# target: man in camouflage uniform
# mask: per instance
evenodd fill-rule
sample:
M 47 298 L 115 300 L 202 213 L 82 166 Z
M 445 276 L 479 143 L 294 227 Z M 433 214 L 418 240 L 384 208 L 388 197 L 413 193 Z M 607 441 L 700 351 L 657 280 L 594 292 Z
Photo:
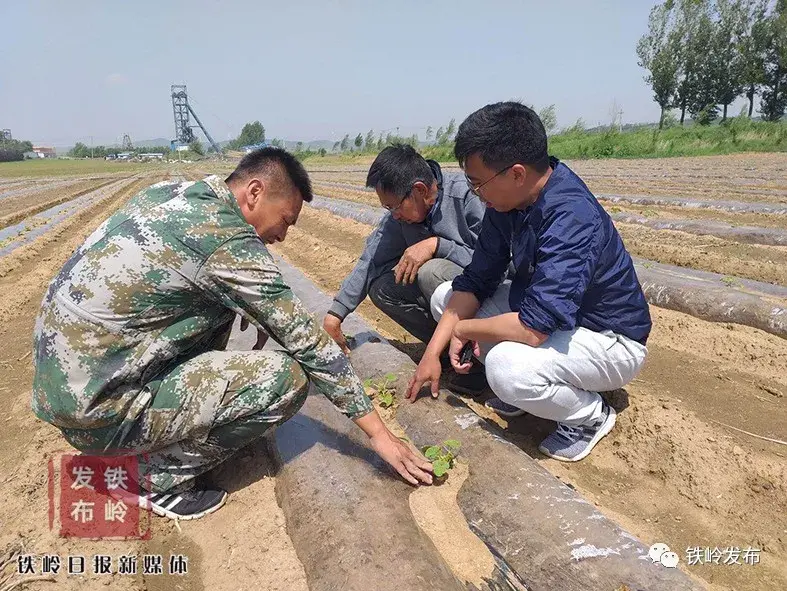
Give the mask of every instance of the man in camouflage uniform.
M 305 400 L 310 382 L 371 437 L 374 449 L 412 483 L 431 481 L 430 466 L 392 435 L 379 418 L 346 357 L 287 287 L 265 244 L 283 240 L 298 217 L 303 202 L 312 200 L 309 178 L 300 163 L 284 150 L 265 148 L 246 156 L 225 183 L 215 175 L 200 182 L 160 183 L 143 191 L 100 226 L 72 256 L 50 285 L 36 323 L 34 347 L 35 371 L 32 406 L 38 417 L 60 428 L 67 440 L 79 450 L 94 453 L 131 453 L 139 456 L 144 485 L 148 477 L 153 491 L 147 497 L 155 513 L 183 519 L 198 517 L 218 509 L 227 497 L 224 491 L 195 479 L 297 412 Z M 224 351 L 235 315 L 273 336 L 286 351 Z

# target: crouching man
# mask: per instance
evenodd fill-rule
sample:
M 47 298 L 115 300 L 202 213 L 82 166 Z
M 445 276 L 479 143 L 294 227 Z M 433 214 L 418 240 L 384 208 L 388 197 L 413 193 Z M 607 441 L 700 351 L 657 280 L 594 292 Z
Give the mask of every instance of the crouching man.
M 418 339 L 428 343 L 437 324 L 430 311 L 431 297 L 438 285 L 457 276 L 470 261 L 486 208 L 470 190 L 464 176 L 457 173 L 443 173 L 436 162 L 425 159 L 409 145 L 394 145 L 382 150 L 371 166 L 365 184 L 375 189 L 381 204 L 388 212 L 367 240 L 365 248 L 356 266 L 344 282 L 324 320 L 324 329 L 346 350 L 347 345 L 340 323 L 368 296 L 377 307 Z
M 410 482 L 431 482 L 430 466 L 390 433 L 375 412 L 346 356 L 307 312 L 284 281 L 265 244 L 282 241 L 312 194 L 309 178 L 301 165 L 284 150 L 265 148 L 245 156 L 226 182 L 213 175 L 200 182 L 160 183 L 142 192 L 100 226 L 68 261 L 50 285 L 36 323 L 34 346 L 35 370 L 32 405 L 36 416 L 60 428 L 67 441 L 84 453 L 138 455 L 143 488 L 149 481 L 151 490 L 140 499 L 158 515 L 191 520 L 219 509 L 228 494 L 201 476 L 296 413 L 305 400 L 310 383 L 368 434 L 376 452 Z M 236 314 L 276 339 L 286 351 L 226 351 L 225 347 Z
M 579 177 L 557 159 L 548 157 L 545 127 L 533 111 L 517 102 L 491 104 L 470 115 L 459 128 L 454 152 L 473 189 L 488 208 L 472 260 L 460 276 L 436 289 L 430 304 L 439 324 L 410 384 L 408 396 L 413 401 L 424 383 L 430 382 L 433 395 L 437 396 L 441 352 L 448 346 L 452 365 L 457 372 L 467 372 L 471 365 L 459 356 L 467 342 L 484 366 L 489 385 L 497 397 L 486 404 L 502 415 L 513 416 L 527 412 L 557 422 L 557 429 L 538 446 L 544 454 L 563 461 L 580 461 L 613 426 L 617 415 L 598 393 L 619 388 L 633 379 L 643 365 L 652 320 L 631 259 L 609 217 Z M 511 259 L 517 271 L 512 280 L 502 280 L 504 272 Z

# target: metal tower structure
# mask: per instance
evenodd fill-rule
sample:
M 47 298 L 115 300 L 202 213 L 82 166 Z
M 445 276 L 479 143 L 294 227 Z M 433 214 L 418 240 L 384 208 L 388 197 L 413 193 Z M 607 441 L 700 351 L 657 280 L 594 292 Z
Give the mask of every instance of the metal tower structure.
M 186 145 L 194 141 L 195 137 L 193 127 L 199 127 L 217 154 L 222 154 L 221 149 L 208 132 L 189 103 L 188 98 L 186 85 L 171 85 L 171 91 L 175 128 L 175 141 Z M 191 125 L 190 120 L 190 116 L 192 116 L 197 125 Z
M 129 151 L 133 150 L 133 146 L 129 134 L 124 134 L 122 141 L 122 149 L 125 151 Z

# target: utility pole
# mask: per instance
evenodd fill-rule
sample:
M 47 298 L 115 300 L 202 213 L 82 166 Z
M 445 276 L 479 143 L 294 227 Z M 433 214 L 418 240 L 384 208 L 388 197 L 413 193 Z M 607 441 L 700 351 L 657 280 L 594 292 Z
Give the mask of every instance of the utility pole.
M 91 142 L 91 158 L 92 160 L 94 156 L 93 141 L 93 137 L 91 134 L 90 138 Z

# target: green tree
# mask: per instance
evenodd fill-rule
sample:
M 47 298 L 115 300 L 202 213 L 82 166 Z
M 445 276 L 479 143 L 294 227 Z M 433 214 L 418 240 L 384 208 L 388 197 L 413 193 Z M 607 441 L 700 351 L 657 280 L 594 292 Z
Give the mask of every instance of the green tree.
M 702 101 L 699 89 L 702 83 L 700 77 L 707 62 L 708 46 L 710 39 L 710 5 L 709 0 L 675 0 L 674 4 L 669 1 L 670 8 L 674 5 L 675 11 L 674 41 L 680 66 L 680 78 L 677 88 L 677 95 L 676 106 L 681 109 L 680 124 L 684 124 L 686 114 L 690 106 Z M 700 110 L 706 105 L 702 105 L 696 112 Z
M 362 147 L 363 143 L 363 136 L 360 132 L 355 138 L 353 143 L 355 147 L 359 149 Z
M 26 141 L 0 139 L 0 162 L 19 161 L 23 160 L 25 152 L 29 152 L 32 151 L 32 142 Z
M 77 142 L 67 153 L 68 156 L 75 158 L 80 158 L 89 157 L 90 153 L 90 148 L 81 142 Z
M 678 85 L 678 74 L 680 66 L 679 54 L 676 45 L 676 37 L 673 33 L 671 19 L 672 12 L 670 3 L 666 3 L 655 6 L 651 11 L 649 18 L 649 31 L 641 37 L 637 45 L 638 65 L 648 71 L 644 80 L 652 87 L 654 100 L 660 107 L 659 129 L 663 129 L 665 115 L 673 105 Z
M 333 144 L 332 148 L 332 152 L 336 152 L 339 149 L 340 145 L 340 141 L 337 141 Z
M 552 132 L 557 126 L 556 109 L 555 105 L 552 104 L 544 108 L 539 111 L 538 115 L 545 129 L 548 134 Z
M 456 125 L 455 120 L 456 119 L 452 118 L 449 123 L 447 127 L 443 137 L 444 143 L 448 143 L 448 142 L 453 140 L 456 132 Z
M 688 91 L 686 107 L 694 119 L 702 124 L 708 124 L 718 117 L 718 104 L 719 70 L 716 66 L 716 60 L 712 50 L 714 38 L 715 27 L 712 18 L 712 7 L 709 1 L 696 1 L 702 8 L 698 15 L 690 50 L 693 54 L 694 74 Z
M 350 143 L 349 134 L 346 134 L 343 139 L 342 139 L 340 144 L 340 148 L 342 152 L 346 152 L 349 148 L 350 147 Z
M 203 156 L 205 152 L 204 148 L 201 142 L 197 138 L 189 144 L 189 150 L 194 153 L 198 155 Z
M 298 153 L 303 151 L 303 145 L 304 145 L 302 141 L 297 141 L 296 144 L 295 151 L 298 152 Z
M 257 144 L 265 141 L 265 128 L 258 120 L 244 125 L 236 141 L 238 143 L 238 147 Z
M 376 144 L 376 148 L 378 152 L 382 150 L 385 146 L 385 143 L 382 132 L 380 132 Z
M 586 131 L 586 124 L 582 118 L 578 118 L 574 124 L 565 130 L 565 133 L 569 133 L 581 134 Z
M 777 0 L 768 19 L 765 35 L 767 41 L 764 64 L 765 65 L 763 87 L 760 112 L 765 120 L 772 121 L 777 121 L 783 117 L 787 108 L 787 0 Z
M 746 0 L 716 0 L 717 19 L 715 23 L 711 44 L 712 62 L 716 83 L 716 98 L 723 108 L 722 121 L 726 120 L 729 105 L 742 93 L 744 86 L 743 74 L 745 65 L 741 48 L 748 24 L 748 18 Z
M 373 149 L 375 140 L 374 133 L 372 129 L 370 129 L 365 138 L 364 144 L 366 149 L 369 150 Z
M 275 138 L 270 142 L 271 146 L 279 148 L 283 148 L 284 144 L 282 139 L 277 138 Z
M 442 126 L 437 129 L 437 130 L 435 134 L 435 141 L 438 145 L 442 145 L 447 142 L 444 141 L 445 130 Z
M 760 87 L 765 82 L 765 55 L 767 48 L 767 0 L 746 0 L 746 29 L 740 43 L 740 49 L 742 64 L 742 72 L 741 76 L 745 94 L 748 101 L 748 118 L 752 117 L 755 97 Z
M 327 153 L 326 149 L 324 148 L 320 148 L 318 154 L 319 152 L 320 157 L 325 157 Z
M 428 143 L 432 138 L 434 134 L 434 130 L 431 126 L 427 126 L 425 134 L 426 140 Z

